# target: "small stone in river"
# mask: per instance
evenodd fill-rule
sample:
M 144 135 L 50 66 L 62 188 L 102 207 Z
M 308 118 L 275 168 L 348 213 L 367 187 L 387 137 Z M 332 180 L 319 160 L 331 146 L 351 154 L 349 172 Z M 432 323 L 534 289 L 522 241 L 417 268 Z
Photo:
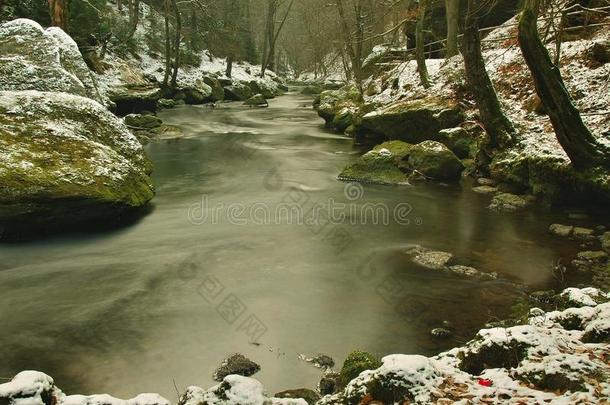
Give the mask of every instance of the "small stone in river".
M 244 356 L 240 354 L 232 354 L 229 358 L 225 359 L 221 365 L 216 370 L 213 375 L 213 380 L 220 382 L 228 375 L 239 375 L 247 377 L 251 376 L 260 370 L 260 366 Z
M 317 367 L 321 368 L 328 369 L 332 368 L 335 364 L 334 360 L 329 356 L 322 354 L 320 354 L 309 361 Z
M 318 384 L 318 388 L 319 392 L 323 395 L 331 395 L 335 393 L 339 390 L 339 380 L 340 376 L 339 373 L 329 372 L 324 375 Z
M 595 239 L 594 233 L 594 229 L 579 227 L 575 227 L 573 230 L 572 235 L 575 239 L 583 241 L 591 241 Z
M 450 253 L 439 251 L 426 251 L 419 254 L 412 259 L 414 263 L 423 267 L 434 270 L 440 270 L 445 269 L 447 265 L 454 256 Z
M 435 328 L 430 331 L 430 333 L 433 338 L 440 339 L 445 339 L 451 336 L 452 335 L 451 331 L 445 328 Z
M 511 212 L 518 211 L 524 209 L 530 205 L 532 201 L 531 197 L 527 197 L 508 193 L 501 193 L 495 195 L 489 207 L 489 208 L 493 210 L 507 212 Z
M 554 234 L 555 235 L 563 237 L 567 237 L 571 235 L 574 229 L 574 227 L 569 225 L 556 224 L 552 224 L 549 228 L 550 233 Z
M 449 267 L 449 270 L 453 273 L 462 276 L 477 278 L 485 280 L 493 280 L 498 278 L 497 273 L 488 273 L 482 272 L 472 267 L 460 265 L 454 265 Z
M 486 185 L 482 185 L 480 186 L 474 187 L 472 190 L 477 193 L 482 194 L 493 194 L 497 192 L 498 190 L 497 188 L 492 186 Z
M 496 185 L 496 181 L 492 180 L 494 179 L 484 178 L 483 177 L 477 179 L 477 183 L 482 186 L 494 186 Z

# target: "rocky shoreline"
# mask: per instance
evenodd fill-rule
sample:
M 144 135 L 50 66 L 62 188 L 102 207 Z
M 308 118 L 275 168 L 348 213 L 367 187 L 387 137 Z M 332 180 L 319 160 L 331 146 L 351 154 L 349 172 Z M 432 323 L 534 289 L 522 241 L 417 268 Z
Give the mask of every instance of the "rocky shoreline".
M 180 395 L 177 405 L 299 405 L 314 404 L 323 405 L 412 403 L 417 404 L 488 403 L 494 404 L 585 403 L 607 403 L 610 399 L 610 355 L 608 351 L 610 340 L 610 294 L 590 288 L 567 288 L 559 294 L 548 294 L 538 307 L 531 307 L 524 311 L 523 318 L 510 320 L 511 326 L 489 326 L 464 345 L 430 357 L 418 355 L 394 354 L 378 359 L 364 352 L 351 353 L 338 373 L 332 370 L 332 363 L 324 362 L 324 374 L 318 387 L 288 390 L 271 396 L 266 393 L 262 384 L 250 376 L 258 371 L 259 365 L 237 355 L 223 363 L 216 374 L 220 383 L 208 389 L 192 386 Z M 171 405 L 171 401 L 156 394 L 142 394 L 124 401 L 107 395 L 65 395 L 49 375 L 35 371 L 24 371 L 0 386 L 0 405 Z

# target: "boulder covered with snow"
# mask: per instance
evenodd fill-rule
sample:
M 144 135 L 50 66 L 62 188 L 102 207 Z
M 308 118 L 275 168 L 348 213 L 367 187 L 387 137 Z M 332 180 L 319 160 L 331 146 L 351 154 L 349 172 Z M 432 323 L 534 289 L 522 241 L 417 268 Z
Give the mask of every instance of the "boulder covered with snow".
M 464 121 L 464 117 L 459 106 L 455 102 L 436 97 L 429 97 L 423 99 L 404 101 L 398 101 L 364 115 L 361 122 L 362 130 L 369 131 L 383 136 L 389 139 L 396 139 L 412 143 L 416 143 L 428 140 L 439 140 L 439 130 L 450 128 L 454 128 Z
M 62 93 L 30 91 L 0 91 L 0 221 L 10 229 L 15 225 L 35 225 L 53 222 L 77 222 L 115 216 L 117 213 L 145 205 L 154 195 L 149 176 L 152 167 L 140 144 L 123 122 L 98 103 L 88 98 Z
M 17 19 L 0 25 L 0 90 L 33 90 L 55 92 L 63 92 L 85 97 L 95 100 L 105 105 L 109 105 L 109 100 L 99 93 L 97 85 L 78 48 L 73 39 L 59 28 L 52 27 L 45 30 L 36 22 L 26 19 Z

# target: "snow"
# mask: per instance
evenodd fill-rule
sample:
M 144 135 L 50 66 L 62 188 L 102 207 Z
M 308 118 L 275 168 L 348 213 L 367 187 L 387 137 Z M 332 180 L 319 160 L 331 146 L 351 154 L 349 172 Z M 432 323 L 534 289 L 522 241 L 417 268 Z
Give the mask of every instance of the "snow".
M 588 287 L 583 289 L 573 288 L 568 288 L 564 290 L 561 294 L 561 296 L 567 299 L 571 305 L 587 306 L 596 306 L 599 300 L 605 297 L 605 294 L 597 288 Z

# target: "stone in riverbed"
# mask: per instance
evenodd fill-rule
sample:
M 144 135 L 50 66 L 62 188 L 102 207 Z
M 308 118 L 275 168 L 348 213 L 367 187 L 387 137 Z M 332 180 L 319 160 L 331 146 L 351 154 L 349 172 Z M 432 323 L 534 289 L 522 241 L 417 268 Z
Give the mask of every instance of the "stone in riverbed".
M 335 364 L 334 360 L 329 356 L 324 354 L 320 354 L 309 360 L 308 361 L 317 367 L 325 369 L 331 369 Z
M 318 393 L 310 389 L 304 388 L 299 389 L 294 389 L 282 391 L 275 394 L 273 398 L 281 398 L 304 399 L 308 405 L 313 405 L 322 397 Z
M 245 105 L 253 107 L 268 107 L 268 103 L 264 96 L 261 94 L 256 94 L 244 102 Z
M 430 331 L 430 334 L 433 338 L 438 339 L 446 339 L 452 336 L 452 332 L 449 330 L 445 328 L 435 328 Z
M 574 229 L 574 227 L 569 225 L 556 224 L 552 224 L 549 228 L 549 232 L 555 235 L 562 237 L 570 237 Z
M 497 185 L 497 182 L 494 180 L 489 178 L 479 177 L 481 178 L 477 178 L 477 183 L 482 186 L 491 186 L 493 187 Z
M 213 374 L 213 380 L 221 382 L 227 375 L 238 375 L 248 377 L 257 373 L 260 369 L 259 365 L 251 360 L 240 354 L 235 354 L 224 360 L 222 364 L 217 368 Z
M 209 97 L 209 101 L 215 102 L 216 101 L 221 101 L 225 98 L 223 86 L 220 81 L 220 80 L 212 76 L 204 76 L 202 81 L 212 89 L 211 94 Z
M 474 187 L 472 190 L 477 193 L 482 194 L 493 194 L 497 192 L 499 190 L 495 187 L 494 187 L 486 185 L 482 185 L 480 186 Z
M 532 204 L 532 199 L 528 197 L 507 193 L 502 193 L 495 195 L 489 207 L 491 209 L 497 211 L 506 212 L 510 212 L 519 211 L 524 209 L 528 207 Z
M 458 265 L 454 265 L 449 267 L 449 271 L 457 275 L 462 276 L 473 278 L 476 278 L 484 280 L 494 280 L 498 278 L 498 274 L 494 272 L 492 273 L 488 273 L 482 272 L 474 268 L 469 266 Z
M 608 259 L 608 254 L 603 251 L 582 251 L 577 254 L 577 260 L 585 261 L 595 263 L 605 263 Z
M 152 115 L 130 114 L 124 117 L 125 124 L 129 127 L 135 129 L 151 129 L 156 128 L 161 126 L 163 122 L 161 119 L 156 116 Z
M 82 223 L 83 221 L 116 218 L 118 213 L 145 205 L 154 195 L 149 175 L 152 170 L 152 164 L 145 155 L 141 145 L 123 122 L 98 103 L 88 98 L 62 93 L 27 91 L 0 91 L 0 222 L 21 229 L 31 224 L 34 228 L 49 223 L 55 224 Z
M 451 253 L 439 251 L 425 251 L 416 255 L 412 260 L 416 264 L 423 267 L 434 270 L 441 270 L 446 269 L 449 262 L 453 259 L 453 255 Z
M 253 96 L 252 91 L 249 86 L 245 85 L 246 84 L 236 82 L 233 85 L 224 87 L 224 99 L 231 101 L 244 101 Z
M 575 227 L 573 230 L 572 235 L 574 238 L 578 240 L 587 242 L 595 240 L 595 236 L 594 235 L 595 233 L 593 229 L 581 227 Z
M 408 162 L 411 168 L 427 177 L 438 180 L 458 180 L 464 167 L 460 160 L 444 145 L 435 141 L 424 141 L 410 148 Z
M 344 169 L 338 178 L 345 181 L 356 181 L 365 183 L 386 184 L 408 184 L 408 178 L 402 169 L 405 165 L 405 160 L 408 155 L 412 145 L 399 141 L 389 141 L 379 145 L 361 157 L 355 162 Z

